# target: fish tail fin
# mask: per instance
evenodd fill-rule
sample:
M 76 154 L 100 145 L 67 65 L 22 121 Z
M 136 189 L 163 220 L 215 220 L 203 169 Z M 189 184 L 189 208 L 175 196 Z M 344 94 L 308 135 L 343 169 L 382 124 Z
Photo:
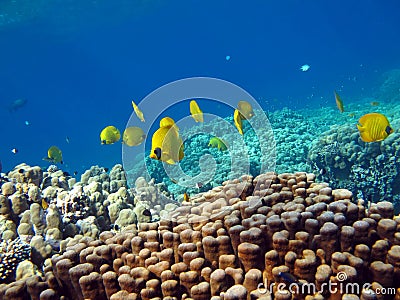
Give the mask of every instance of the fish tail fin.
M 172 165 L 176 163 L 172 158 L 169 159 L 165 161 L 165 162 Z
M 179 161 L 183 159 L 184 157 L 184 152 L 182 146 L 179 151 Z

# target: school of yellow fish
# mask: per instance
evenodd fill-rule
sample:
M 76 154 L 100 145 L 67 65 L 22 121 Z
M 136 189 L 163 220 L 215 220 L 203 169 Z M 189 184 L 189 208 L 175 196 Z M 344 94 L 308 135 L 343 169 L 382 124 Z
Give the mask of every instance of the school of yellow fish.
M 160 120 L 159 127 L 152 135 L 150 157 L 152 159 L 162 161 L 168 164 L 175 164 L 184 158 L 184 145 L 177 126 L 172 118 L 165 117 Z M 361 140 L 365 142 L 378 142 L 382 141 L 394 132 L 386 116 L 380 113 L 373 112 L 364 115 L 358 120 L 357 127 L 359 131 Z M 254 117 L 255 115 L 252 105 L 246 101 L 242 100 L 238 102 L 233 114 L 233 122 L 240 135 L 244 135 L 243 122 L 247 121 Z M 137 146 L 143 143 L 146 139 L 146 135 L 142 128 L 135 126 L 130 126 L 125 129 L 122 135 L 122 143 L 129 147 Z M 109 125 L 102 129 L 100 133 L 100 142 L 104 145 L 109 145 L 118 142 L 121 138 L 121 133 L 115 126 Z M 189 109 L 191 116 L 196 123 L 204 123 L 204 118 L 203 113 L 196 100 L 190 100 Z M 56 146 L 52 146 L 48 149 L 47 156 L 42 159 L 54 163 L 63 163 L 62 151 Z M 210 138 L 208 146 L 212 148 L 216 148 L 220 151 L 227 151 L 228 145 L 225 141 L 215 136 Z M 134 113 L 141 122 L 145 122 L 144 114 L 140 109 L 136 103 L 132 100 L 132 105 Z M 338 110 L 342 113 L 345 111 L 343 102 L 338 93 L 334 91 L 335 100 Z M 190 201 L 189 195 L 185 192 L 183 196 L 183 201 Z M 378 106 L 379 102 L 374 101 L 369 103 L 372 106 Z M 356 113 L 348 113 L 349 117 L 354 118 Z M 48 207 L 45 201 L 41 206 Z M 177 183 L 179 181 L 172 181 Z
M 159 127 L 152 135 L 151 151 L 149 157 L 156 160 L 162 161 L 169 164 L 174 164 L 180 161 L 184 158 L 184 147 L 182 139 L 179 134 L 179 129 L 172 118 L 168 117 L 164 117 L 160 122 Z M 146 140 L 146 135 L 141 127 L 131 126 L 126 128 L 122 135 L 122 143 L 129 147 L 141 145 Z M 254 116 L 254 112 L 250 103 L 246 101 L 239 101 L 237 107 L 234 112 L 234 123 L 239 133 L 243 135 L 242 120 L 249 120 Z M 121 133 L 115 126 L 109 125 L 104 128 L 100 133 L 100 140 L 102 145 L 109 145 L 118 142 L 121 138 Z M 196 100 L 190 100 L 189 109 L 191 116 L 197 124 L 204 122 L 204 118 L 203 113 Z M 211 137 L 208 146 L 223 151 L 227 151 L 227 143 L 218 137 Z M 144 114 L 135 102 L 132 100 L 132 106 L 135 114 L 141 122 L 145 122 Z
M 169 164 L 174 164 L 183 159 L 184 155 L 182 139 L 179 134 L 179 130 L 172 118 L 166 117 L 160 121 L 160 126 L 152 136 L 152 145 L 150 158 L 163 161 Z M 394 131 L 385 115 L 378 113 L 369 113 L 360 118 L 357 125 L 362 141 L 367 142 L 378 142 L 383 140 Z M 243 135 L 243 121 L 250 120 L 255 114 L 252 106 L 248 101 L 241 100 L 238 103 L 233 115 L 234 124 L 240 134 Z M 146 140 L 146 135 L 140 127 L 134 126 L 126 128 L 122 135 L 122 143 L 129 147 L 141 145 Z M 121 138 L 121 133 L 115 126 L 109 125 L 104 128 L 100 134 L 100 138 L 101 144 L 108 145 L 118 142 Z M 48 150 L 48 155 L 43 159 L 53 163 L 63 163 L 62 154 L 61 150 L 55 146 L 51 146 Z M 204 122 L 203 113 L 195 99 L 191 100 L 189 109 L 191 115 L 195 122 Z M 226 142 L 217 137 L 212 137 L 208 145 L 221 151 L 227 150 L 227 146 Z M 144 113 L 141 111 L 136 103 L 132 100 L 132 107 L 137 117 L 141 122 L 145 122 Z M 338 109 L 341 113 L 345 111 L 343 102 L 338 93 L 334 91 L 335 100 Z M 370 102 L 371 106 L 378 106 L 379 102 L 374 101 Z M 348 117 L 354 117 L 356 113 L 349 113 Z

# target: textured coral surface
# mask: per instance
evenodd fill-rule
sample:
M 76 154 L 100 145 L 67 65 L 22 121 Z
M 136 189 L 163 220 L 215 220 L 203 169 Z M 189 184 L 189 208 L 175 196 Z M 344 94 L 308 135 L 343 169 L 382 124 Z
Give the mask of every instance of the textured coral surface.
M 350 191 L 342 189 L 332 190 L 327 184 L 314 182 L 315 176 L 307 173 L 281 174 L 268 173 L 254 178 L 247 176 L 225 183 L 221 186 L 193 197 L 191 202 L 178 208 L 158 223 L 140 223 L 137 228 L 131 226 L 118 233 L 107 231 L 101 233 L 99 239 L 88 236 L 78 235 L 68 241 L 64 252 L 45 261 L 44 274 L 32 276 L 0 287 L 0 297 L 6 299 L 35 299 L 266 299 L 354 299 L 400 299 L 400 216 L 394 216 L 393 205 L 389 202 L 374 203 L 367 209 L 362 200 L 354 201 Z M 288 283 L 281 273 L 294 275 L 302 284 L 314 283 L 319 292 L 291 294 L 275 289 L 261 289 L 259 283 Z M 333 294 L 322 288 L 328 281 L 339 283 L 371 283 L 371 290 L 363 290 L 351 295 L 341 291 Z M 393 287 L 397 294 L 386 298 L 378 298 L 374 291 Z

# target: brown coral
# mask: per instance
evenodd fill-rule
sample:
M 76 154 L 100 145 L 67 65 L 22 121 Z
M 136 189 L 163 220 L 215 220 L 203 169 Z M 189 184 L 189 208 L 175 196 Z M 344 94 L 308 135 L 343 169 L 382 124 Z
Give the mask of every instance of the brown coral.
M 18 297 L 27 293 L 41 294 L 40 299 L 53 299 L 64 296 L 80 299 L 254 299 L 291 299 L 292 295 L 276 289 L 264 293 L 259 288 L 260 284 L 287 283 L 283 274 L 289 273 L 302 283 L 313 283 L 319 289 L 331 280 L 338 283 L 337 275 L 343 272 L 347 274 L 347 282 L 373 282 L 373 288 L 400 286 L 400 225 L 399 218 L 394 216 L 393 206 L 389 202 L 373 205 L 368 212 L 361 202 L 353 203 L 351 199 L 352 195 L 348 190 L 333 190 L 327 184 L 314 182 L 315 176 L 307 173 L 283 174 L 266 173 L 255 178 L 248 176 L 239 179 L 225 182 L 223 186 L 192 197 L 192 202 L 181 207 L 170 213 L 170 218 L 156 223 L 146 223 L 120 233 L 102 232 L 98 240 L 81 236 L 67 241 L 64 253 L 51 259 L 52 264 L 46 267 L 44 278 L 35 277 L 26 290 L 23 282 L 14 283 L 0 289 L 0 296 L 12 295 Z M 358 299 L 349 294 L 331 295 L 327 289 L 313 295 L 296 294 L 297 299 Z M 370 299 L 364 291 L 357 295 L 362 299 Z

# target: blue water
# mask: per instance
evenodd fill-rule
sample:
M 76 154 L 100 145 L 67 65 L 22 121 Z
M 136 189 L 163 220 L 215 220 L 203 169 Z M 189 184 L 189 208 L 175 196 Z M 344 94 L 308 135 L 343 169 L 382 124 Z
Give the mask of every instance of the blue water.
M 249 4 L 243 1 L 111 1 L 66 1 L 13 1 L 3 0 L 0 4 L 0 110 L 1 130 L 0 159 L 6 171 L 23 161 L 31 165 L 48 166 L 42 159 L 51 145 L 57 145 L 62 149 L 65 163 L 63 170 L 82 172 L 87 167 L 96 164 L 108 167 L 121 161 L 121 144 L 101 146 L 99 135 L 101 129 L 108 125 L 114 125 L 123 130 L 132 112 L 131 100 L 138 102 L 155 89 L 174 80 L 196 76 L 217 77 L 237 84 L 253 95 L 267 111 L 288 107 L 296 109 L 310 107 L 333 106 L 332 91 L 337 89 L 349 99 L 371 96 L 384 71 L 400 66 L 400 21 L 398 17 L 399 1 L 253 1 Z M 11 114 L 4 106 L 18 98 L 28 98 L 28 104 Z M 298 70 L 303 63 L 312 66 L 308 72 Z M 15 147 L 20 151 L 14 155 L 10 150 Z M 202 108 L 208 111 L 216 108 L 211 106 Z M 24 125 L 27 119 L 31 125 Z

